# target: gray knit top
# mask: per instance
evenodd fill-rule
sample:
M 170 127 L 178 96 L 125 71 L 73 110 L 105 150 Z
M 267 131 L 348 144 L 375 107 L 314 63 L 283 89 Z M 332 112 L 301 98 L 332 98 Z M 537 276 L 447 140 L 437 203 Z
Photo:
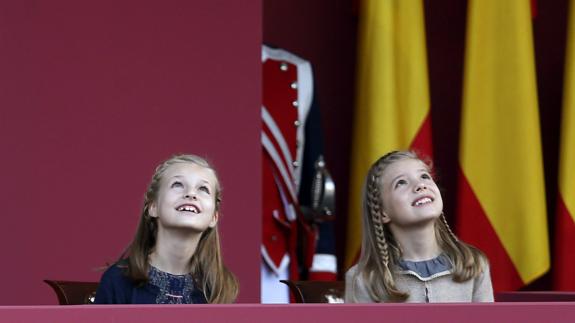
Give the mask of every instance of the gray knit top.
M 483 271 L 478 277 L 464 282 L 453 282 L 452 263 L 446 255 L 441 255 L 436 258 L 430 260 L 414 262 L 410 261 L 401 261 L 394 269 L 394 276 L 398 290 L 409 292 L 409 296 L 406 302 L 423 303 L 450 302 L 494 302 L 493 292 L 488 264 L 484 262 Z M 366 288 L 367 283 L 357 272 L 357 264 L 346 272 L 345 297 L 345 303 L 373 303 Z

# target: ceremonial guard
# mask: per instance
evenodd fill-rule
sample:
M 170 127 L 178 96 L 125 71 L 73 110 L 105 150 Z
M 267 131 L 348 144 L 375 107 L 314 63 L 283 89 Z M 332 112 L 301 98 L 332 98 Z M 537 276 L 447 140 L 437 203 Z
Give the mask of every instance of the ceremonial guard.
M 281 279 L 298 280 L 302 279 L 325 280 L 335 280 L 337 272 L 333 226 L 335 187 L 325 167 L 322 155 L 323 146 L 319 110 L 314 100 L 312 68 L 309 62 L 287 51 L 263 46 L 262 53 L 263 86 L 262 127 L 261 140 L 262 144 L 263 216 L 262 258 L 261 275 L 261 291 L 262 303 L 289 303 L 289 292 L 287 286 L 280 283 Z

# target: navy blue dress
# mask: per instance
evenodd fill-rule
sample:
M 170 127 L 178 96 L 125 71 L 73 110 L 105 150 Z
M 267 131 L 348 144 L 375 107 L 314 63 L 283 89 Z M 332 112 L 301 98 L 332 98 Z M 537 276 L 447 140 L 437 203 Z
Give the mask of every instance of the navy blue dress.
M 102 277 L 96 294 L 95 301 L 96 304 L 196 304 L 208 303 L 205 296 L 195 285 L 194 279 L 191 274 L 181 275 L 175 275 L 161 271 L 151 265 L 148 275 L 150 280 L 141 286 L 134 284 L 129 276 L 125 274 L 125 265 L 121 265 L 115 264 L 106 270 Z

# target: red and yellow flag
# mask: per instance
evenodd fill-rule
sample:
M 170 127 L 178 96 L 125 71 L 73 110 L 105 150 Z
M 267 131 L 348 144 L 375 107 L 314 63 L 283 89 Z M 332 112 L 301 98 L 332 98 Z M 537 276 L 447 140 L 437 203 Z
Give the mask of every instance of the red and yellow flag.
M 357 95 L 351 164 L 350 193 L 346 255 L 345 264 L 346 268 L 352 265 L 357 258 L 361 245 L 361 193 L 364 180 L 370 165 L 379 157 L 392 150 L 412 148 L 430 157 L 432 156 L 430 107 L 423 6 L 421 0 L 365 0 L 361 2 L 359 40 Z
M 546 272 L 550 267 L 542 157 L 532 34 L 532 24 L 529 0 L 470 0 L 468 7 L 468 19 L 460 150 L 460 167 L 458 219 L 460 237 L 484 251 L 490 260 L 494 290 L 514 290 L 532 281 Z
M 556 290 L 575 291 L 575 167 L 575 51 L 575 2 L 571 1 L 570 8 L 566 60 L 565 78 L 561 132 L 559 175 L 559 192 L 557 210 L 554 263 L 554 286 Z

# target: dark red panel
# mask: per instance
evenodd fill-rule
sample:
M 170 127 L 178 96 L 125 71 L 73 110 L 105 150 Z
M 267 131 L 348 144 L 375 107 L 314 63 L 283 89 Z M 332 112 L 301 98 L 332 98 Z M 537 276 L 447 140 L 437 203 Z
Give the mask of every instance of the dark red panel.
M 4 260 L 0 275 L 4 278 L 0 304 L 56 304 L 56 297 L 41 279 L 99 280 L 99 268 L 116 259 L 130 241 L 136 228 L 144 192 L 156 165 L 173 154 L 183 152 L 205 156 L 216 165 L 224 188 L 221 224 L 224 259 L 239 277 L 242 286 L 240 302 L 259 301 L 260 188 L 261 26 L 261 1 L 240 2 L 232 0 L 197 1 L 142 1 L 8 0 L 0 3 L 0 167 L 3 171 L 0 199 L 3 223 L 0 233 L 0 243 Z

